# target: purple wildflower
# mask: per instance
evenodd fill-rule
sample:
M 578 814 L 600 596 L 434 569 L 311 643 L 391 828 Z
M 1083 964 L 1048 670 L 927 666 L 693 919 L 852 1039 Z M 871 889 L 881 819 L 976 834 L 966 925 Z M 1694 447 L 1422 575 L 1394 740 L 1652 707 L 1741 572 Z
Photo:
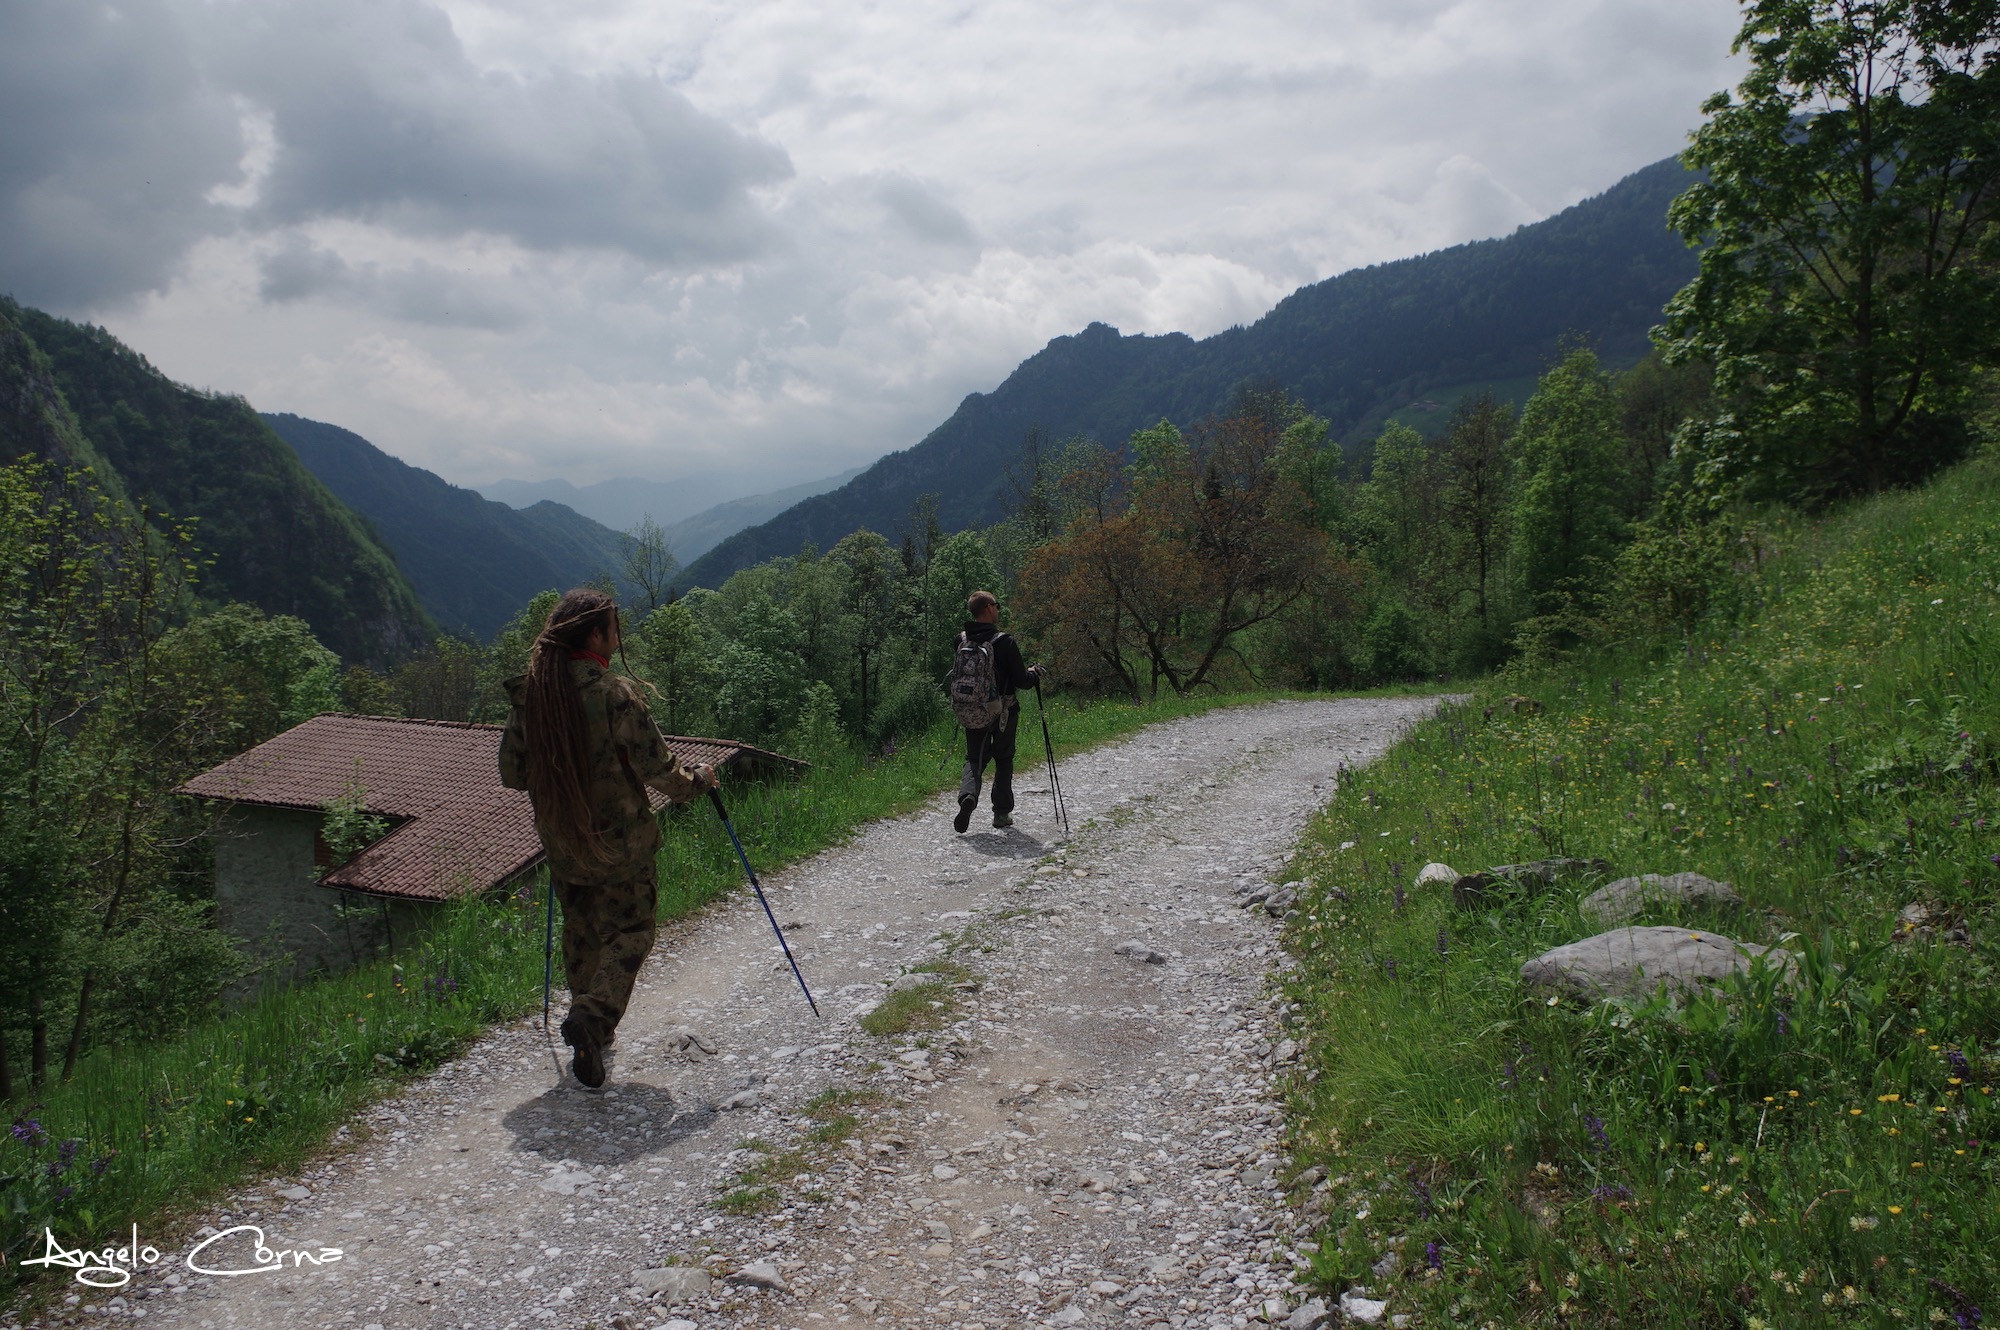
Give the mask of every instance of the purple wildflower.
M 1518 1072 L 1517 1063 L 1512 1059 L 1508 1059 L 1502 1066 L 1501 1071 L 1504 1087 L 1511 1089 L 1518 1085 Z
M 1424 1257 L 1427 1266 L 1434 1270 L 1441 1270 L 1443 1265 L 1442 1253 L 1440 1244 L 1435 1241 L 1430 1241 L 1425 1244 Z
M 1440 928 L 1437 932 L 1435 943 L 1435 950 L 1440 957 L 1447 957 L 1449 953 L 1449 939 L 1446 929 Z
M 1408 1169 L 1407 1178 L 1420 1207 L 1420 1216 L 1427 1218 L 1434 1212 L 1434 1196 L 1426 1181 L 1417 1175 L 1415 1167 Z
M 1610 1203 L 1631 1199 L 1633 1195 L 1631 1189 L 1621 1185 L 1601 1185 L 1593 1188 L 1592 1198 L 1602 1203 Z
M 1785 1011 L 1780 1007 L 1775 1013 L 1775 1027 L 1777 1035 L 1782 1038 L 1790 1036 L 1791 1030 L 1791 1024 Z
M 12 1125 L 11 1132 L 15 1139 L 32 1148 L 38 1148 L 47 1141 L 47 1132 L 37 1120 L 30 1118 L 17 1118 Z
M 1395 911 L 1399 913 L 1403 911 L 1407 897 L 1404 887 L 1399 883 L 1393 887 L 1394 907 Z M 1996 862 L 2000 862 L 2000 855 L 1995 855 Z
M 1601 1151 L 1610 1149 L 1610 1141 L 1602 1119 L 1593 1114 L 1585 1116 L 1584 1122 L 1593 1142 L 1593 1149 Z
M 1945 1057 L 1952 1073 L 1962 1079 L 1969 1078 L 1971 1074 L 1970 1064 L 1961 1051 L 1955 1049 L 1946 1051 Z
M 1392 981 L 1398 977 L 1398 966 L 1397 961 L 1393 958 L 1389 958 L 1384 961 L 1385 972 Z

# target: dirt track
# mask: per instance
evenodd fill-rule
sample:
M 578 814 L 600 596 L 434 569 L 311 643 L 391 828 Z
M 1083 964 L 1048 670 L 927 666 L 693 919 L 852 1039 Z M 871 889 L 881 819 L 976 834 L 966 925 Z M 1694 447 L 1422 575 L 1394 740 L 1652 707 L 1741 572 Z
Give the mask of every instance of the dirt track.
M 223 1279 L 190 1274 L 178 1250 L 115 1297 L 82 1288 L 55 1324 L 137 1316 L 185 1327 L 625 1327 L 817 1326 L 1230 1325 L 1295 1304 L 1293 1226 L 1280 1197 L 1276 1084 L 1288 1053 L 1268 990 L 1277 925 L 1237 891 L 1273 876 L 1342 765 L 1368 761 L 1433 704 L 1420 698 L 1275 703 L 1164 724 L 1064 764 L 1075 836 L 1057 845 L 1042 775 L 1025 736 L 1017 827 L 952 835 L 946 797 L 918 815 L 883 823 L 766 883 L 826 1016 L 813 1020 L 748 893 L 664 934 L 622 1032 L 612 1094 L 591 1096 L 566 1083 L 538 1021 L 508 1026 L 355 1124 L 355 1142 L 300 1178 L 270 1179 L 207 1220 L 213 1229 L 259 1224 L 270 1248 L 343 1250 L 337 1264 Z M 873 1039 L 855 1023 L 902 971 L 948 955 L 977 976 L 950 1027 L 922 1038 Z M 805 1106 L 828 1087 L 876 1092 L 850 1139 L 785 1153 L 818 1125 Z M 741 1217 L 714 1206 L 738 1172 L 775 1154 L 799 1173 L 776 1184 L 777 1210 Z M 675 1049 L 686 1026 L 713 1044 L 715 1057 Z M 761 1261 L 783 1290 L 730 1279 Z M 209 1249 L 251 1263 L 247 1237 Z M 1117 953 L 1129 941 L 1158 962 Z

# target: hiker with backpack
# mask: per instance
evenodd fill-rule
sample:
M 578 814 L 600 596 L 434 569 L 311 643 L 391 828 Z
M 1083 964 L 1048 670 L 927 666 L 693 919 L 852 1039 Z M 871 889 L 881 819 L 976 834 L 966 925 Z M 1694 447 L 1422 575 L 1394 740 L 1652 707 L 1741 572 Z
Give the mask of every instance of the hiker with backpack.
M 977 590 L 967 598 L 968 619 L 956 641 L 948 691 L 954 713 L 966 732 L 966 758 L 953 825 L 956 832 L 965 833 L 978 802 L 985 766 L 989 760 L 995 768 L 991 795 L 992 825 L 1002 830 L 1012 825 L 1014 798 L 1012 782 L 1019 708 L 1016 690 L 1037 687 L 1048 674 L 1044 666 L 1026 666 L 1014 637 L 998 630 L 998 599 L 989 591 Z

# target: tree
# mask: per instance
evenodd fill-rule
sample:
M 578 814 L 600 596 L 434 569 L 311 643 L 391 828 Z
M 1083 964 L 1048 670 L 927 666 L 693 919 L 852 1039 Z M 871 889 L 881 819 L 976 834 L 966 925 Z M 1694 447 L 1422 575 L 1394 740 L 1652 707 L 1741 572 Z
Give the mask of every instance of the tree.
M 665 532 L 648 514 L 635 526 L 621 535 L 622 570 L 625 580 L 637 589 L 644 604 L 642 614 L 650 614 L 670 598 L 673 580 L 681 566 L 671 551 Z
M 1622 542 L 1624 524 L 1620 516 L 1622 438 L 1617 427 L 1617 405 L 1610 383 L 1592 351 L 1575 349 L 1544 376 L 1523 411 L 1515 437 L 1514 564 L 1525 604 L 1536 614 L 1552 612 L 1566 589 L 1604 572 Z
M 1491 630 L 1491 589 L 1504 546 L 1508 497 L 1507 448 L 1514 424 L 1511 410 L 1487 391 L 1461 400 L 1452 413 L 1438 461 L 1442 474 L 1441 512 L 1451 559 L 1468 575 L 1474 598 L 1474 612 L 1483 635 Z
M 1962 447 L 1971 377 L 2000 347 L 2000 237 L 1992 223 L 2000 200 L 2000 0 L 1750 0 L 1734 48 L 1752 61 L 1736 97 L 1717 93 L 1683 160 L 1706 176 L 1672 204 L 1670 222 L 1692 244 L 1704 245 L 1698 276 L 1670 302 L 1663 338 L 1674 360 L 1705 359 L 1714 365 L 1719 409 L 1691 439 L 1707 486 L 1746 481 L 1754 491 L 1818 499 L 1916 480 Z

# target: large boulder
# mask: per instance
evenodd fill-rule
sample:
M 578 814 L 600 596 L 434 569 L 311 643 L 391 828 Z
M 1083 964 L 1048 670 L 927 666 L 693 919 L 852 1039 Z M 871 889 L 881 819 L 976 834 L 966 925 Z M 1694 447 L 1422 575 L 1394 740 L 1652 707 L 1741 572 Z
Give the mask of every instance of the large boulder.
M 1622 927 L 1553 949 L 1525 963 L 1519 973 L 1524 984 L 1532 990 L 1549 990 L 1589 1000 L 1607 997 L 1644 997 L 1664 985 L 1689 994 L 1733 974 L 1748 973 L 1753 960 L 1771 949 L 1755 944 L 1743 943 L 1714 932 L 1672 926 Z
M 1602 926 L 1622 925 L 1651 907 L 1706 907 L 1727 910 L 1740 909 L 1744 902 L 1730 884 L 1716 881 L 1695 872 L 1681 872 L 1665 875 L 1653 874 L 1617 879 L 1584 898 L 1579 907 L 1585 917 Z

